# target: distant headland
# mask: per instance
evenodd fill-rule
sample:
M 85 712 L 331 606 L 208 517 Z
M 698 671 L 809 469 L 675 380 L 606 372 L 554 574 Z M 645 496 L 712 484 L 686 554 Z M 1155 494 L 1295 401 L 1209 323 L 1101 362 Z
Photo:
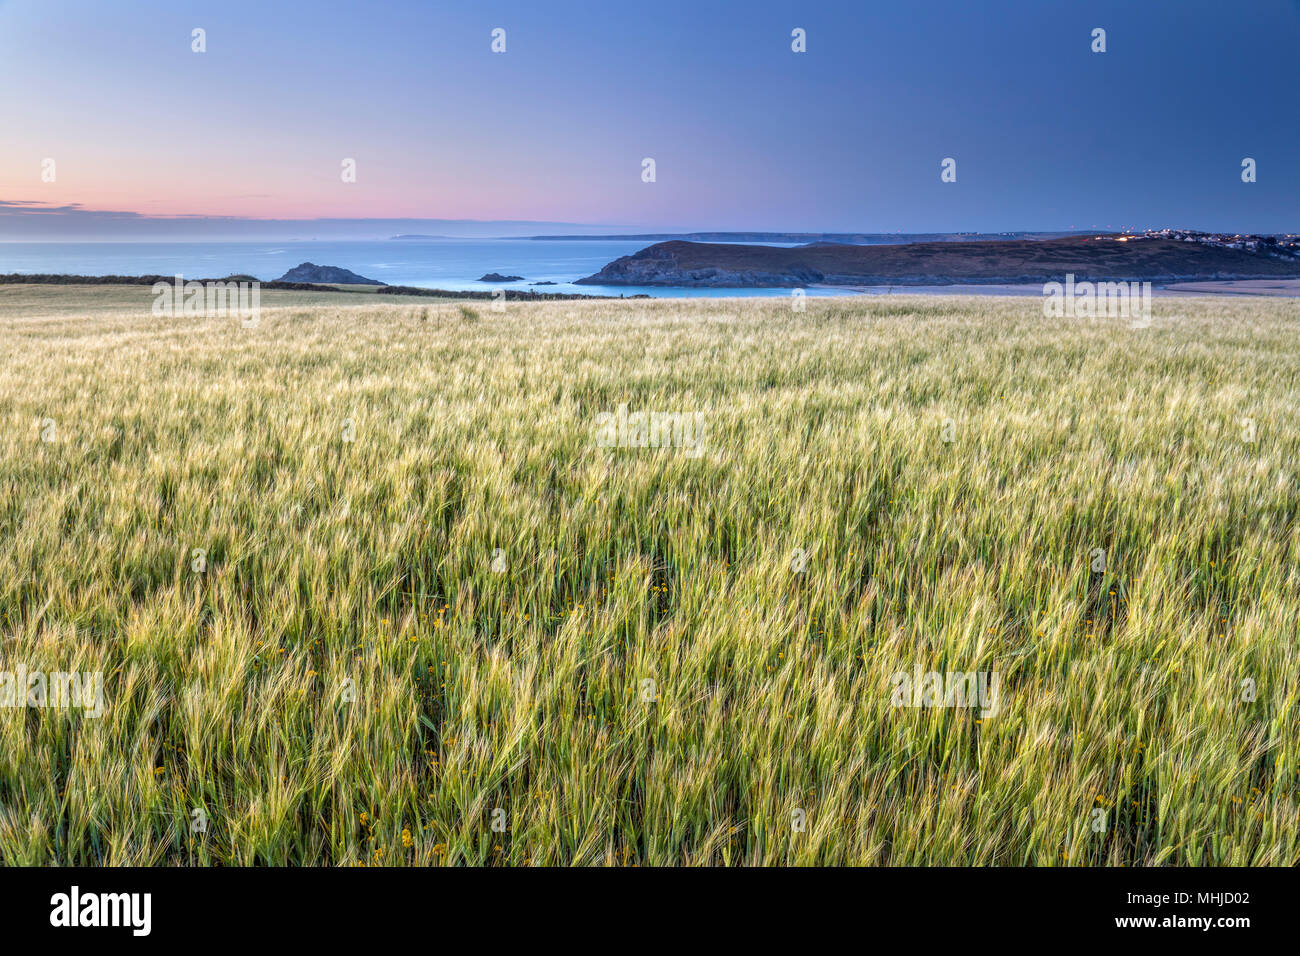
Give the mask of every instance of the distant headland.
M 1232 236 L 1183 230 L 1164 230 L 1141 234 L 1112 234 L 1040 239 L 917 242 L 889 245 L 866 245 L 821 241 L 795 248 L 676 240 L 656 243 L 631 255 L 618 258 L 593 275 L 576 280 L 577 284 L 681 287 L 790 288 L 820 285 L 835 286 L 997 284 L 1034 283 L 1058 280 L 1069 272 L 1080 280 L 1133 281 L 1243 280 L 1300 277 L 1300 236 Z

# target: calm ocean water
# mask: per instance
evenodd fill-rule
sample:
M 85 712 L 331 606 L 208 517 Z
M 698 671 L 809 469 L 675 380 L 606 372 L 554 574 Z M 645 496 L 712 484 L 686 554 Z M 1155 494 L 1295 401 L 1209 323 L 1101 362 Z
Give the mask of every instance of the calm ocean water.
M 596 273 L 610 261 L 650 245 L 647 241 L 490 239 L 431 239 L 363 241 L 88 242 L 0 243 L 0 273 L 103 275 L 181 274 L 187 278 L 219 278 L 233 274 L 249 274 L 263 281 L 275 280 L 302 262 L 341 267 L 388 284 L 461 291 L 493 289 L 501 285 L 476 281 L 491 272 L 524 277 L 523 281 L 504 284 L 504 288 L 611 295 L 646 293 L 658 297 L 691 296 L 756 296 L 789 295 L 788 289 L 681 289 L 646 287 L 573 285 L 573 280 Z M 808 294 L 845 294 L 834 290 L 808 290 Z M 547 280 L 555 285 L 532 285 Z

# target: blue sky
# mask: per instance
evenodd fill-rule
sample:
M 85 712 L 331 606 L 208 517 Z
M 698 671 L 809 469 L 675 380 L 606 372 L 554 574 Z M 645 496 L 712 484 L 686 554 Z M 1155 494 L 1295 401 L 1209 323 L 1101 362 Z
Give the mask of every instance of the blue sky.
M 0 108 L 5 118 L 0 156 L 0 238 L 60 234 L 66 228 L 113 236 L 138 217 L 501 219 L 603 224 L 640 229 L 760 229 L 819 231 L 987 231 L 1176 225 L 1248 231 L 1300 231 L 1300 5 L 1292 0 L 912 0 L 908 2 L 449 2 L 0 0 Z M 957 160 L 957 182 L 940 182 L 940 161 Z M 1258 161 L 1258 182 L 1240 181 L 1244 157 Z M 1091 30 L 1107 30 L 1107 53 L 1091 52 Z M 807 53 L 790 51 L 794 27 L 807 30 Z M 357 160 L 357 182 L 340 181 L 342 159 Z M 491 52 L 491 30 L 506 29 L 506 53 Z M 191 52 L 194 27 L 206 30 L 207 53 Z M 640 180 L 644 157 L 656 159 L 656 182 Z M 46 158 L 57 160 L 56 181 L 40 179 Z

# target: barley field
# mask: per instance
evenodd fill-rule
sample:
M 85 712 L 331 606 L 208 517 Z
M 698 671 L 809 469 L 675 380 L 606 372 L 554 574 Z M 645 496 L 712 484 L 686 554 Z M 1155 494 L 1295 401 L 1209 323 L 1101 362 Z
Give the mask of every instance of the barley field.
M 147 288 L 13 287 L 0 294 L 0 671 L 102 673 L 103 712 L 0 698 L 0 863 L 102 865 L 1294 865 L 1300 862 L 1300 436 L 1300 310 L 1294 300 L 1157 298 L 1154 325 L 1044 318 L 1039 299 L 919 296 L 789 299 L 466 304 L 265 293 L 260 323 L 151 316 Z M 620 407 L 697 417 L 696 449 L 600 443 L 597 418 Z M 994 680 L 995 702 L 951 699 L 961 674 Z M 899 675 L 944 681 L 943 694 L 898 695 Z

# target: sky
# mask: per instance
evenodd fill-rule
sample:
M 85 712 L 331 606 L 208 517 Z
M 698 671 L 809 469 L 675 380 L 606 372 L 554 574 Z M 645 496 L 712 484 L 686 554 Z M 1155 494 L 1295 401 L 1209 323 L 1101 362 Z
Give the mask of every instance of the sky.
M 570 231 L 770 230 L 820 232 L 928 232 L 1180 227 L 1249 232 L 1300 232 L 1300 0 L 907 0 L 691 2 L 343 0 L 0 0 L 0 239 L 29 239 L 288 232 L 387 236 L 396 232 L 493 233 L 493 226 L 429 220 L 511 220 L 497 234 Z M 1257 182 L 1242 183 L 1242 160 L 1255 159 Z M 956 159 L 956 182 L 940 181 L 945 158 Z M 1106 53 L 1092 52 L 1094 28 L 1106 30 Z M 806 32 L 806 53 L 791 50 L 793 29 Z M 343 182 L 343 160 L 356 160 L 356 182 Z M 195 28 L 205 30 L 206 53 L 192 51 Z M 490 49 L 496 28 L 505 30 L 505 53 Z M 655 160 L 655 182 L 641 179 L 645 158 Z M 52 158 L 55 181 L 42 180 Z

